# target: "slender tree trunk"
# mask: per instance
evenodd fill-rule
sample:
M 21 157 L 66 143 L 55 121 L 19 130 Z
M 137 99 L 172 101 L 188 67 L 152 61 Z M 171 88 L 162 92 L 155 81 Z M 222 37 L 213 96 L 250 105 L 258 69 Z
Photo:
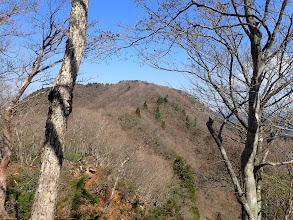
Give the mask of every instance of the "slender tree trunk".
M 262 76 L 265 64 L 263 55 L 260 54 L 260 38 L 257 36 L 251 37 L 252 47 L 251 51 L 253 59 L 253 75 L 251 81 L 249 96 L 249 103 L 248 126 L 247 137 L 244 151 L 243 151 L 241 159 L 244 192 L 250 208 L 253 214 L 254 219 L 258 219 L 259 214 L 261 210 L 259 210 L 258 200 L 257 185 L 257 181 L 256 176 L 254 172 L 257 149 L 259 144 L 260 124 L 261 111 L 260 110 L 260 96 L 259 92 L 261 81 Z M 248 219 L 246 215 L 246 218 L 244 212 L 243 219 Z
M 247 34 L 250 40 L 252 62 L 253 64 L 253 70 L 249 91 L 248 123 L 246 141 L 245 148 L 242 154 L 241 161 L 242 175 L 244 192 L 250 208 L 254 219 L 257 220 L 260 210 L 258 209 L 257 186 L 256 177 L 254 172 L 256 155 L 259 141 L 259 125 L 261 114 L 260 99 L 260 95 L 259 91 L 262 80 L 262 75 L 264 70 L 265 64 L 265 57 L 261 50 L 261 44 L 262 34 L 259 28 L 258 24 L 253 17 L 252 2 L 251 0 L 244 0 L 244 9 L 247 23 L 252 24 L 248 26 L 250 33 Z M 248 219 L 244 212 L 243 219 Z
M 257 171 L 258 172 L 254 171 L 256 176 L 256 185 L 257 199 L 258 213 L 257 220 L 261 220 L 262 218 L 262 210 L 261 212 L 262 206 L 262 193 L 263 175 L 263 168 L 261 168 Z M 259 131 L 260 130 L 259 136 L 257 153 L 255 163 L 260 164 L 262 159 L 261 157 L 263 150 L 263 128 L 262 126 L 258 126 L 260 127 Z
M 35 61 L 35 64 L 30 71 L 30 72 L 23 82 L 19 89 L 17 93 L 14 97 L 10 102 L 8 106 L 5 110 L 4 122 L 3 127 L 3 149 L 2 153 L 3 157 L 0 164 L 0 218 L 2 214 L 2 216 L 7 216 L 2 218 L 4 219 L 8 219 L 7 213 L 5 211 L 5 206 L 4 206 L 6 195 L 6 171 L 11 159 L 12 144 L 11 143 L 11 131 L 10 127 L 11 125 L 12 119 L 15 113 L 15 108 L 16 108 L 21 97 L 24 93 L 27 88 L 30 84 L 33 78 L 37 73 L 38 68 L 39 69 L 43 56 L 43 51 L 42 49 L 39 55 Z
M 5 116 L 3 128 L 3 156 L 0 165 L 0 218 L 3 219 L 9 219 L 9 217 L 5 210 L 5 206 L 6 190 L 6 174 L 7 168 L 10 162 L 11 156 L 11 133 L 10 129 L 11 121 L 13 116 L 13 112 L 10 106 L 5 109 Z
M 72 0 L 69 29 L 69 35 L 66 44 L 66 49 L 62 65 L 60 71 L 48 96 L 49 102 L 49 108 L 46 125 L 44 149 L 39 181 L 34 201 L 31 219 L 38 220 L 50 220 L 54 219 L 57 194 L 58 181 L 61 170 L 63 157 L 62 149 L 64 145 L 64 132 L 66 131 L 67 119 L 71 112 L 72 108 L 72 104 L 73 90 L 81 61 L 85 43 L 87 26 L 87 20 L 89 0 Z

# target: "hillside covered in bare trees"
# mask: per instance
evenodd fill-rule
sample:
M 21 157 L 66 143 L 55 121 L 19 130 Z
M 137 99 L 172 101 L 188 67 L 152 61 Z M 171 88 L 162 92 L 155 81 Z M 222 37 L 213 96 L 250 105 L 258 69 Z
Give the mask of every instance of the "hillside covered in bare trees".
M 116 1 L 114 6 L 107 1 L 71 0 L 10 0 L 0 2 L 0 124 L 2 145 L 0 152 L 0 219 L 21 219 L 42 220 L 65 219 L 231 219 L 253 220 L 274 219 L 293 219 L 292 213 L 293 165 L 292 146 L 293 60 L 292 54 L 293 30 L 293 6 L 291 0 L 230 0 L 222 1 L 171 0 L 167 1 L 155 0 Z M 193 94 L 136 80 L 152 82 L 179 83 L 181 78 L 185 77 L 183 85 L 189 88 Z M 92 83 L 98 74 L 100 83 L 114 82 L 118 84 L 108 84 Z M 91 82 L 86 85 L 77 82 Z M 137 81 L 119 81 L 127 79 Z M 166 75 L 160 75 L 163 70 Z
M 75 85 L 73 102 L 74 110 L 68 122 L 68 132 L 65 138 L 64 159 L 57 203 L 56 219 L 96 219 L 103 217 L 110 219 L 154 219 L 167 217 L 169 219 L 193 219 L 199 214 L 202 219 L 239 219 L 241 209 L 234 196 L 234 191 L 220 154 L 205 125 L 210 115 L 217 116 L 193 97 L 181 91 L 140 81 L 124 81 L 117 84 L 109 85 L 90 83 L 86 85 Z M 30 209 L 36 187 L 41 158 L 42 146 L 47 103 L 48 89 L 43 89 L 27 97 L 18 108 L 13 127 L 13 161 L 9 169 L 8 196 L 6 204 L 9 214 L 18 219 L 29 219 Z M 284 167 L 279 173 L 265 178 L 270 187 L 264 201 L 264 210 L 268 216 L 285 216 L 288 205 L 288 197 L 290 190 L 291 173 Z M 239 168 L 239 161 L 235 160 L 241 152 L 241 140 L 232 126 L 228 126 L 222 137 L 228 142 L 227 151 L 234 166 Z M 278 151 L 274 152 L 276 159 L 286 150 L 290 140 L 286 138 L 279 143 Z M 108 202 L 110 206 L 101 214 Z M 273 169 L 267 172 L 274 173 Z

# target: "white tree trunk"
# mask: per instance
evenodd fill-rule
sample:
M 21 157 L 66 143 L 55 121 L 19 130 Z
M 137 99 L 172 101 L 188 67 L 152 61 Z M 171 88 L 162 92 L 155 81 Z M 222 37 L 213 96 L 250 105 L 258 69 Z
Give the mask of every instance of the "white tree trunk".
M 69 35 L 66 44 L 66 49 L 61 68 L 48 97 L 50 104 L 46 125 L 44 149 L 39 181 L 34 201 L 31 219 L 38 220 L 54 220 L 58 182 L 61 170 L 63 157 L 62 149 L 64 144 L 64 134 L 66 130 L 67 123 L 67 119 L 72 109 L 72 94 L 81 61 L 85 43 L 87 27 L 87 20 L 89 0 L 72 0 L 69 29 Z

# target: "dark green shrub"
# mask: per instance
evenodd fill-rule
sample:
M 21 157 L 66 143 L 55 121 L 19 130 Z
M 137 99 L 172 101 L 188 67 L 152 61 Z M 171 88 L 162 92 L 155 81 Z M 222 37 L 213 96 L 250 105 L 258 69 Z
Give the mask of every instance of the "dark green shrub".
M 186 123 L 186 128 L 189 129 L 190 129 L 190 121 L 188 115 L 186 117 L 185 123 L 186 121 L 185 125 Z
M 6 196 L 8 206 L 12 205 L 14 206 L 9 208 L 9 213 L 14 215 L 16 219 L 29 219 L 31 214 L 31 210 L 34 198 L 35 190 L 35 189 L 37 185 L 37 177 L 38 173 L 37 170 L 29 170 L 19 169 L 19 175 L 16 175 L 12 176 L 8 179 L 7 188 L 7 198 Z
M 138 106 L 135 112 L 136 115 L 140 118 L 141 118 L 141 114 L 140 109 Z
M 166 219 L 161 217 L 178 217 L 180 218 L 177 219 L 183 219 L 179 217 L 180 207 L 177 200 L 173 197 L 170 197 L 164 205 L 155 207 L 151 210 L 150 214 L 145 218 L 148 219 Z
M 170 192 L 170 196 L 166 203 L 152 208 L 151 212 L 143 219 L 151 219 L 149 220 L 158 219 L 183 219 L 182 214 L 186 213 L 186 207 L 189 207 L 192 215 L 194 220 L 200 220 L 200 215 L 198 209 L 196 205 L 196 200 L 194 184 L 194 178 L 191 167 L 184 159 L 182 156 L 177 156 L 173 164 L 174 174 L 178 177 L 180 185 L 174 184 Z
M 161 124 L 162 129 L 165 130 L 166 126 L 165 121 L 162 121 Z
M 155 109 L 155 119 L 160 120 L 161 118 L 161 116 L 159 107 L 158 105 Z
M 177 156 L 173 164 L 173 168 L 175 175 L 179 178 L 181 187 L 187 189 L 189 193 L 189 198 L 193 204 L 194 205 L 191 208 L 192 213 L 193 211 L 194 219 L 198 220 L 200 217 L 199 211 L 196 205 L 197 199 L 195 193 L 196 191 L 194 185 L 194 177 L 192 172 L 191 167 L 182 156 Z
M 168 93 L 164 98 L 164 102 L 167 103 L 168 103 Z
M 97 199 L 96 197 L 91 195 L 85 188 L 85 185 L 86 177 L 83 177 L 74 182 L 74 184 L 73 197 L 71 210 L 77 210 L 81 203 L 84 203 L 84 200 L 88 201 L 89 203 L 93 204 L 97 203 Z
M 168 103 L 168 95 L 164 96 L 166 97 L 158 96 L 157 103 L 159 105 L 164 103 Z
M 194 178 L 191 170 L 191 166 L 184 160 L 182 156 L 177 156 L 173 164 L 173 168 L 174 172 L 177 176 L 181 182 L 185 189 L 186 188 L 195 188 L 193 187 L 194 183 Z
M 16 153 L 13 153 L 11 156 L 11 161 L 18 161 L 18 158 Z
M 186 112 L 183 108 L 182 113 L 185 117 L 186 116 Z
M 82 159 L 82 155 L 79 153 L 72 152 L 68 151 L 65 151 L 63 155 L 64 156 L 64 160 L 65 159 L 72 162 L 77 162 L 81 160 Z
M 148 106 L 146 100 L 143 105 L 144 110 L 145 109 L 148 109 Z

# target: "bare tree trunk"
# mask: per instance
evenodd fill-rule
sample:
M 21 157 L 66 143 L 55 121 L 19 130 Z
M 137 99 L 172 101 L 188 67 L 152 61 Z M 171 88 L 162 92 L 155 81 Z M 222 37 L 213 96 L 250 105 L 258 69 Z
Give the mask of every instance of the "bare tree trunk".
M 210 117 L 209 120 L 206 124 L 208 129 L 210 133 L 214 139 L 219 149 L 229 174 L 233 183 L 237 199 L 242 206 L 242 219 L 248 219 L 248 216 L 251 220 L 255 220 L 254 215 L 254 213 L 249 209 L 251 208 L 247 200 L 247 198 L 242 189 L 239 182 L 237 177 L 229 160 L 225 149 L 224 148 L 222 144 L 222 134 L 221 136 L 225 123 L 226 122 L 223 123 L 219 132 L 217 136 L 216 133 L 213 128 L 213 121 Z
M 37 71 L 40 66 L 41 60 L 43 56 L 43 52 L 41 52 L 36 60 L 36 65 L 32 68 L 30 73 L 26 78 L 18 91 L 18 92 L 11 102 L 10 102 L 8 107 L 5 110 L 4 122 L 3 127 L 3 157 L 0 164 L 0 218 L 2 215 L 3 219 L 8 219 L 9 217 L 6 212 L 5 209 L 4 202 L 5 204 L 6 192 L 6 174 L 7 168 L 10 162 L 12 153 L 11 150 L 12 150 L 11 139 L 11 130 L 10 128 L 13 116 L 14 115 L 16 106 L 24 92 L 31 82 L 33 78 L 37 73 Z
M 9 219 L 9 217 L 5 210 L 5 205 L 4 207 L 6 195 L 6 173 L 9 162 L 10 164 L 11 154 L 11 135 L 10 126 L 13 115 L 13 113 L 10 107 L 9 107 L 5 109 L 5 118 L 3 128 L 3 157 L 0 164 L 0 215 L 1 219 Z
M 259 132 L 261 112 L 260 109 L 260 96 L 259 91 L 261 80 L 262 75 L 264 68 L 264 60 L 262 55 L 259 55 L 259 40 L 257 36 L 255 40 L 257 42 L 255 46 L 253 41 L 251 52 L 254 59 L 253 60 L 254 69 L 253 74 L 251 81 L 251 85 L 249 95 L 249 105 L 248 124 L 247 137 L 244 151 L 243 151 L 241 159 L 244 192 L 250 208 L 253 214 L 254 219 L 258 219 L 259 212 L 261 211 L 258 207 L 258 201 L 257 184 L 256 177 L 254 172 L 256 156 L 257 151 L 259 142 Z M 247 219 L 245 216 L 244 214 L 243 219 Z
M 261 220 L 262 218 L 262 210 L 261 212 L 262 206 L 262 194 L 263 176 L 263 172 L 264 174 L 263 168 L 260 168 L 256 173 L 256 187 L 258 212 L 257 220 Z M 263 129 L 261 125 L 260 130 L 260 132 L 258 146 L 257 154 L 256 158 L 257 157 L 255 161 L 258 163 L 260 163 L 260 158 L 258 158 L 258 156 L 263 150 L 263 138 L 262 133 L 263 135 Z
M 66 49 L 61 68 L 49 95 L 48 94 L 49 103 L 49 110 L 46 125 L 44 149 L 39 181 L 34 201 L 31 219 L 39 220 L 43 219 L 48 220 L 54 219 L 57 194 L 57 189 L 60 172 L 61 170 L 63 157 L 62 148 L 64 144 L 64 132 L 66 131 L 67 119 L 71 112 L 72 108 L 72 102 L 73 90 L 81 61 L 85 43 L 87 27 L 87 20 L 89 0 L 72 0 L 69 29 L 69 35 L 66 44 Z
M 251 79 L 249 94 L 248 124 L 245 148 L 242 154 L 241 161 L 244 189 L 245 195 L 251 210 L 253 214 L 254 219 L 257 219 L 260 211 L 258 209 L 257 186 L 256 177 L 254 172 L 256 155 L 258 147 L 259 139 L 259 130 L 261 113 L 260 98 L 260 93 L 259 91 L 262 80 L 262 76 L 265 65 L 265 57 L 261 51 L 261 44 L 262 34 L 254 18 L 250 16 L 254 13 L 251 8 L 252 2 L 251 0 L 244 0 L 245 8 L 244 6 L 245 15 L 249 15 L 246 18 L 247 23 L 252 24 L 248 27 L 251 32 L 247 34 L 250 40 L 251 50 L 251 54 L 253 66 L 253 73 Z

